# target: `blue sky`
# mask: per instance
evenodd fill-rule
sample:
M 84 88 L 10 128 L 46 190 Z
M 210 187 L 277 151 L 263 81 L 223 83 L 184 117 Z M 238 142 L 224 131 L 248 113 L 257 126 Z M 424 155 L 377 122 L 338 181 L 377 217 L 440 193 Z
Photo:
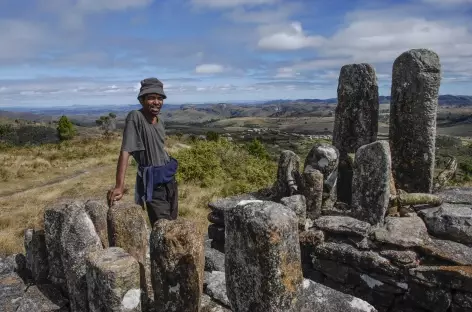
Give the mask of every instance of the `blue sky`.
M 389 96 L 393 61 L 403 52 L 415 48 L 430 48 L 440 55 L 443 74 L 440 94 L 472 94 L 472 0 L 288 0 L 0 0 L 0 37 L 2 41 L 0 52 L 0 107 L 18 105 L 35 107 L 54 105 L 110 105 L 135 104 L 140 80 L 152 76 L 162 79 L 168 96 L 167 103 L 191 103 L 288 98 L 327 98 L 336 97 L 339 70 L 343 64 L 368 62 L 375 66 L 380 94 Z

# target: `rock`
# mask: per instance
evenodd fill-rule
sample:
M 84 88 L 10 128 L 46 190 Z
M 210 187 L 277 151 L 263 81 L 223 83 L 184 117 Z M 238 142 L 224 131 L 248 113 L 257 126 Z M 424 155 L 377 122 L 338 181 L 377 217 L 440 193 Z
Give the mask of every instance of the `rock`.
M 66 279 L 67 291 L 70 301 L 70 312 L 77 312 L 88 311 L 87 287 L 86 278 L 86 268 L 85 257 L 90 252 L 102 249 L 101 241 L 90 218 L 85 211 L 83 206 L 76 203 L 67 206 L 66 214 L 62 228 L 61 239 L 60 241 L 62 262 L 64 266 L 64 271 Z
M 65 293 L 67 289 L 61 254 L 61 237 L 64 221 L 67 215 L 67 208 L 70 203 L 59 202 L 57 204 L 45 209 L 44 216 L 44 223 L 45 239 L 48 255 L 48 262 L 49 268 L 48 279 L 54 284 L 60 286 Z
M 149 232 L 145 217 L 142 208 L 138 205 L 126 203 L 119 203 L 114 205 L 109 209 L 107 217 L 108 231 L 109 246 L 122 248 L 138 261 L 140 268 L 142 296 L 142 301 L 146 302 L 153 299 L 153 292 L 152 287 L 150 267 L 146 265 L 146 256 L 149 250 Z
M 406 250 L 383 250 L 379 252 L 380 255 L 390 260 L 396 265 L 400 267 L 411 268 L 409 267 L 414 267 L 418 266 L 419 260 L 418 261 L 418 256 L 414 251 Z
M 453 293 L 453 302 L 459 307 L 460 307 L 465 310 L 466 309 L 472 310 L 472 294 L 464 292 L 457 291 Z
M 85 209 L 87 213 L 91 219 L 95 227 L 96 231 L 100 238 L 104 248 L 108 248 L 109 246 L 107 219 L 107 216 L 109 208 L 105 202 L 96 201 L 92 200 L 85 201 Z
M 310 312 L 314 311 L 333 312 L 345 311 L 348 312 L 375 312 L 377 311 L 372 305 L 365 301 L 347 294 L 340 292 L 308 279 L 303 279 L 303 287 L 296 307 L 292 312 Z
M 226 307 L 230 307 L 230 303 L 227 296 L 226 291 L 225 273 L 218 271 L 215 271 L 206 273 L 207 277 L 205 279 L 204 288 L 204 292 L 208 295 L 214 300 Z
M 462 244 L 447 240 L 433 239 L 424 245 L 419 246 L 421 251 L 426 254 L 446 261 L 452 263 L 459 265 L 472 265 L 472 248 Z
M 135 258 L 124 251 L 124 249 L 117 247 L 111 247 L 104 250 L 89 253 L 86 259 L 87 269 L 86 278 L 90 311 L 101 311 L 105 306 L 107 311 L 114 311 L 118 312 L 125 311 L 141 312 L 140 266 L 138 262 Z
M 215 214 L 224 219 L 224 211 L 231 209 L 237 206 L 240 201 L 245 200 L 259 200 L 259 199 L 256 195 L 249 193 L 246 194 L 236 195 L 224 198 L 218 199 L 208 204 L 209 207 Z
M 218 303 L 212 300 L 210 296 L 203 294 L 201 300 L 201 307 L 200 312 L 231 312 L 231 310 L 224 307 Z
M 422 246 L 430 242 L 431 240 L 428 234 L 427 229 L 422 219 L 418 217 L 386 217 L 384 226 L 377 229 L 372 232 L 372 239 L 379 242 L 398 246 L 406 248 Z
M 43 312 L 62 311 L 68 311 L 68 305 L 69 301 L 63 296 L 59 288 L 51 284 L 40 284 L 38 285 L 33 285 L 28 287 L 23 297 L 22 301 L 28 301 L 29 303 L 24 305 L 23 309 L 28 312 L 39 311 Z M 27 310 L 26 307 L 36 306 L 36 310 Z
M 338 84 L 338 104 L 335 111 L 335 118 L 333 132 L 333 145 L 342 153 L 350 153 L 355 152 L 359 147 L 376 141 L 378 128 L 379 103 L 378 88 L 375 70 L 369 63 L 343 65 L 341 69 Z
M 226 241 L 225 250 L 225 272 L 228 298 L 234 311 L 243 311 L 265 312 L 286 311 L 292 308 L 297 296 L 302 281 L 301 260 L 297 218 L 294 212 L 275 202 L 257 202 L 241 203 L 238 207 L 226 211 L 225 216 Z
M 440 207 L 425 209 L 418 212 L 418 216 L 422 217 L 430 233 L 438 238 L 442 238 L 466 244 L 472 244 L 472 206 L 449 204 L 444 204 Z
M 36 302 L 28 298 L 26 299 L 22 298 L 20 302 L 19 300 L 19 305 L 17 309 L 14 311 L 19 312 L 23 312 L 38 311 L 42 311 Z
M 278 200 L 281 198 L 291 196 L 295 194 L 299 190 L 299 186 L 296 182 L 300 180 L 300 158 L 293 151 L 285 150 L 281 152 L 278 163 L 277 179 L 275 183 L 273 188 L 275 192 L 274 200 Z
M 299 238 L 300 243 L 301 245 L 314 246 L 324 242 L 324 232 L 318 230 L 310 229 L 300 233 Z
M 306 168 L 303 174 L 303 184 L 302 194 L 304 195 L 306 202 L 306 217 L 311 219 L 315 219 L 320 216 L 322 211 L 323 197 L 323 187 L 324 179 L 323 174 L 319 170 L 311 168 Z
M 327 200 L 332 203 L 336 202 L 336 187 L 338 171 L 337 172 L 339 161 L 339 151 L 332 145 L 324 143 L 319 143 L 314 145 L 306 157 L 304 165 L 304 172 L 308 172 L 313 169 L 318 170 L 323 174 L 323 203 Z
M 446 188 L 442 191 L 437 193 L 438 196 L 442 199 L 444 203 L 457 204 L 472 205 L 472 188 L 470 187 L 449 187 L 447 188 Z
M 224 226 L 214 224 L 210 224 L 208 227 L 208 237 L 211 239 L 221 242 L 225 242 L 225 230 Z
M 203 290 L 204 272 L 204 247 L 203 234 L 199 232 L 198 227 L 191 221 L 184 219 L 169 220 L 161 219 L 156 222 L 152 231 L 150 243 L 151 251 L 151 269 L 154 291 L 155 307 L 157 311 L 180 311 L 184 312 L 191 311 L 198 311 Z
M 306 206 L 306 201 L 305 196 L 298 194 L 300 195 L 293 195 L 289 197 L 285 197 L 280 200 L 281 203 L 293 211 L 294 211 L 298 219 L 298 227 L 300 231 L 301 231 L 305 230 L 306 214 L 307 207 Z
M 16 312 L 19 306 L 24 293 L 26 287 L 22 279 L 15 273 L 8 273 L 0 276 L 0 306 L 2 312 Z
M 424 285 L 419 285 L 415 283 L 410 283 L 410 287 L 407 296 L 408 298 L 419 306 L 429 311 L 440 312 L 446 312 L 450 306 L 452 301 L 452 297 L 451 292 L 440 288 L 434 288 L 424 287 Z
M 413 49 L 403 53 L 394 61 L 392 73 L 389 138 L 391 146 L 393 174 L 398 188 L 410 193 L 428 193 L 432 192 L 435 160 L 436 120 L 438 98 L 441 76 L 441 67 L 439 57 L 435 52 L 425 49 Z
M 47 281 L 49 272 L 48 257 L 45 238 L 44 230 L 39 230 L 29 229 L 25 231 L 25 241 L 26 261 L 27 259 L 26 265 L 31 274 L 32 279 L 37 283 L 43 283 Z
M 369 273 L 376 273 L 394 277 L 399 277 L 399 270 L 391 264 L 389 260 L 372 251 L 361 251 L 350 245 L 343 243 L 338 243 L 326 242 L 315 246 L 312 256 L 321 259 L 325 259 L 334 261 L 348 265 L 357 269 L 365 271 Z
M 220 271 L 224 272 L 225 268 L 225 257 L 224 253 L 223 253 L 218 250 L 211 247 L 210 242 L 211 241 L 205 241 L 205 265 L 204 270 L 209 272 L 214 271 Z
M 348 235 L 355 235 L 363 237 L 367 235 L 371 227 L 369 223 L 355 219 L 351 217 L 343 216 L 322 216 L 314 221 L 314 226 L 321 230 L 334 233 Z
M 472 292 L 472 271 L 470 266 L 419 266 L 419 267 L 410 269 L 409 274 L 415 281 L 420 282 L 431 287 L 432 286 L 439 286 L 442 288 L 450 288 L 462 291 Z
M 390 194 L 391 166 L 389 143 L 386 141 L 378 141 L 359 147 L 356 153 L 354 167 L 352 187 L 353 188 L 352 201 L 352 209 L 358 218 L 366 221 L 373 225 L 379 224 L 383 224 L 385 215 L 389 206 Z
M 215 212 L 213 211 L 209 213 L 207 218 L 209 222 L 214 223 L 214 224 L 224 226 L 224 219 L 223 215 L 219 215 Z

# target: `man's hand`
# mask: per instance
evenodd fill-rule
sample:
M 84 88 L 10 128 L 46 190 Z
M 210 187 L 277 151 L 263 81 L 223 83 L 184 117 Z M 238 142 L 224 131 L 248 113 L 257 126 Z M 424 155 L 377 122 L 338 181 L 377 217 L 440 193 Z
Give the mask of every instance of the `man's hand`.
M 114 202 L 117 201 L 121 200 L 124 194 L 124 188 L 122 187 L 115 187 L 115 188 L 108 191 L 107 198 L 109 207 L 113 206 Z

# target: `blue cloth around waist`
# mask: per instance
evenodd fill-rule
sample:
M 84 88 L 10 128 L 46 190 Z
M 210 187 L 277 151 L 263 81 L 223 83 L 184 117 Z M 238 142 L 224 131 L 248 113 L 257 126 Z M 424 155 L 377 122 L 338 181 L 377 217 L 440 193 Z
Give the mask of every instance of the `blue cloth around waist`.
M 143 204 L 144 202 L 148 202 L 152 200 L 153 189 L 155 185 L 168 183 L 168 182 L 172 181 L 177 171 L 178 163 L 176 159 L 170 157 L 170 161 L 166 165 L 160 166 L 146 166 L 148 167 L 139 166 L 137 175 L 137 178 L 142 178 L 143 184 L 143 189 L 138 189 L 138 180 L 136 184 L 135 199 L 137 204 Z

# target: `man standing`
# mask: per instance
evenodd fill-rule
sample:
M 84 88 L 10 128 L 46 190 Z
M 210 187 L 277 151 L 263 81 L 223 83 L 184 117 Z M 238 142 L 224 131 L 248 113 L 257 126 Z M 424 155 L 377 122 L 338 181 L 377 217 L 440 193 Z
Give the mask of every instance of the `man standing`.
M 123 197 L 125 175 L 130 154 L 136 160 L 138 167 L 135 190 L 135 202 L 146 209 L 152 226 L 159 219 L 176 219 L 178 214 L 178 191 L 175 176 L 178 165 L 176 160 L 168 155 L 164 148 L 165 133 L 164 124 L 159 115 L 163 102 L 167 97 L 164 92 L 162 82 L 155 78 L 147 78 L 141 81 L 141 87 L 137 98 L 142 105 L 141 109 L 132 111 L 127 115 L 121 148 L 117 166 L 115 188 L 108 191 L 107 197 L 109 206 Z

